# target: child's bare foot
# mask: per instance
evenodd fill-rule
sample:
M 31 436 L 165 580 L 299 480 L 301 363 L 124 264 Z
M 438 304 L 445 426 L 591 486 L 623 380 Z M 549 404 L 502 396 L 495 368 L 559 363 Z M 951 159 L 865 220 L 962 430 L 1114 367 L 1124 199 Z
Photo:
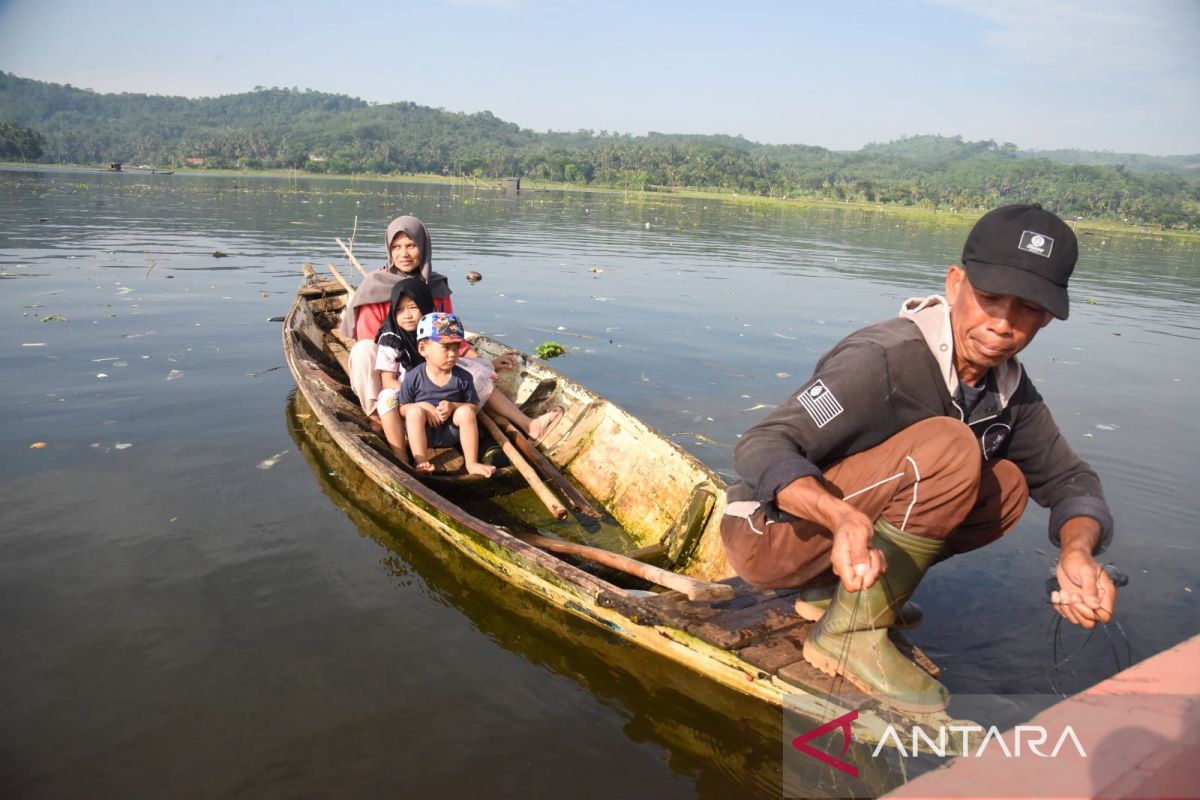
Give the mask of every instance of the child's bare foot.
M 469 474 L 475 475 L 487 478 L 492 476 L 496 469 L 494 466 L 477 463 L 475 464 L 468 464 L 466 468 Z
M 415 463 L 413 468 L 416 472 L 428 474 L 435 472 L 435 466 L 423 456 L 420 457 L 414 456 Z
M 529 433 L 532 444 L 539 444 L 546 435 L 563 416 L 565 410 L 560 407 L 556 406 L 531 421 Z
M 411 465 L 411 463 L 406 448 L 402 447 L 393 447 L 392 452 L 396 459 L 400 461 L 402 464 Z

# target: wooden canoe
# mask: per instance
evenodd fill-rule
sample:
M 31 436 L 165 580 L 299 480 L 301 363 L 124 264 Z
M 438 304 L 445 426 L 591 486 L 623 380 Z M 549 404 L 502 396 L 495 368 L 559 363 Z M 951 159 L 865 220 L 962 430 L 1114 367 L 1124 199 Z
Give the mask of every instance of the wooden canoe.
M 718 534 L 726 487 L 719 476 L 678 446 L 610 402 L 535 359 L 520 354 L 519 369 L 499 372 L 496 385 L 532 416 L 556 404 L 566 411 L 539 446 L 549 461 L 604 513 L 598 522 L 579 515 L 561 522 L 540 506 L 511 469 L 501 469 L 490 480 L 456 476 L 454 459 L 441 459 L 438 475 L 419 477 L 396 460 L 356 400 L 344 371 L 351 343 L 334 332 L 348 293 L 339 281 L 318 278 L 306 264 L 307 277 L 284 321 L 284 355 L 304 399 L 334 444 L 395 502 L 472 561 L 544 602 L 590 622 L 732 690 L 813 719 L 827 720 L 856 709 L 855 742 L 878 742 L 890 725 L 899 731 L 915 724 L 937 724 L 945 715 L 906 715 L 883 707 L 848 684 L 820 673 L 802 659 L 801 649 L 809 625 L 793 612 L 795 590 L 756 590 L 731 574 Z M 640 559 L 681 575 L 730 587 L 732 599 L 699 602 L 579 558 L 554 555 L 519 538 L 531 534 L 545 534 Z M 496 357 L 511 348 L 485 336 L 468 334 L 483 356 Z

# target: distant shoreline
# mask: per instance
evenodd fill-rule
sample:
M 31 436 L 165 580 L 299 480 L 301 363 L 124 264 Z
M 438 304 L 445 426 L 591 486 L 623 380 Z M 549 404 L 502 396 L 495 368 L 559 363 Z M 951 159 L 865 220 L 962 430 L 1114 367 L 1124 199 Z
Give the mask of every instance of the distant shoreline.
M 558 191 L 605 194 L 620 194 L 641 199 L 672 197 L 714 200 L 729 203 L 786 208 L 819 208 L 852 210 L 898 216 L 942 225 L 967 227 L 987 210 L 983 208 L 959 211 L 892 204 L 879 204 L 800 197 L 767 197 L 720 190 L 661 187 L 651 190 L 540 181 L 522 178 L 522 191 Z M 22 170 L 121 174 L 125 175 L 202 176 L 273 178 L 289 180 L 345 180 L 365 182 L 457 185 L 481 190 L 503 192 L 502 179 L 479 179 L 431 174 L 389 175 L 371 173 L 321 174 L 298 170 L 272 169 L 263 170 L 199 169 L 188 167 L 173 167 L 153 170 L 132 168 L 116 173 L 94 165 L 42 164 L 0 161 L 0 168 Z M 1067 219 L 1072 228 L 1081 231 L 1127 235 L 1163 237 L 1188 241 L 1200 241 L 1200 232 L 1091 219 Z

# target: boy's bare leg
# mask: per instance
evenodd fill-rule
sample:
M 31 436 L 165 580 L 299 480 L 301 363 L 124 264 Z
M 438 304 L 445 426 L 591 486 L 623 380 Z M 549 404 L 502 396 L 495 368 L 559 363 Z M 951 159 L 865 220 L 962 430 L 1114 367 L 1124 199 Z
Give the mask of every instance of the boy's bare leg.
M 495 467 L 480 463 L 478 459 L 479 449 L 479 439 L 478 426 L 475 407 L 470 405 L 460 405 L 453 413 L 452 420 L 459 429 L 460 444 L 463 452 L 466 468 L 469 474 L 485 477 L 490 477 L 495 471 Z
M 414 469 L 418 472 L 427 473 L 432 473 L 435 469 L 428 459 L 428 442 L 426 428 L 428 423 L 426 410 L 418 407 L 411 407 L 405 417 L 405 426 L 408 434 L 409 446 L 412 452 Z
M 402 463 L 409 464 L 410 460 L 406 449 L 405 428 L 399 408 L 397 407 L 379 415 L 386 439 L 393 453 Z

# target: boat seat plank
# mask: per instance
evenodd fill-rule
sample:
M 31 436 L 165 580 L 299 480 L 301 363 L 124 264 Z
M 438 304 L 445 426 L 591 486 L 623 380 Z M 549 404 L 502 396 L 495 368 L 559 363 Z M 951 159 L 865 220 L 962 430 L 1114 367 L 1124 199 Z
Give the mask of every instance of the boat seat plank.
M 794 611 L 794 599 L 790 596 L 772 598 L 741 609 L 725 611 L 707 619 L 688 623 L 685 630 L 703 640 L 724 649 L 737 649 L 777 632 L 795 627 L 805 622 Z
M 802 621 L 798 625 L 775 632 L 738 650 L 738 656 L 769 674 L 777 674 L 780 669 L 803 659 L 802 650 L 810 623 Z

